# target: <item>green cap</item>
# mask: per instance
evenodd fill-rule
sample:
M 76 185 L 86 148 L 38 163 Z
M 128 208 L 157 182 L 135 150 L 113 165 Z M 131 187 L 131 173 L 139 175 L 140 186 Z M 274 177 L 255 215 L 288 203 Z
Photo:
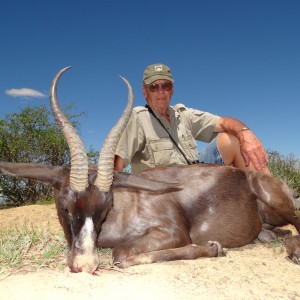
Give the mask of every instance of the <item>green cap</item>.
M 169 67 L 163 64 L 152 64 L 145 69 L 143 76 L 143 80 L 146 84 L 150 84 L 155 81 L 161 79 L 170 80 L 168 81 L 174 82 L 171 72 Z

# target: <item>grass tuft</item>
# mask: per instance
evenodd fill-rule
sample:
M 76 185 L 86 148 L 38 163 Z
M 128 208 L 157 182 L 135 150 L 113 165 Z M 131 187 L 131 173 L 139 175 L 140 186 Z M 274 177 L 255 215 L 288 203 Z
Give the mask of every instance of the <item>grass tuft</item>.
M 41 269 L 55 269 L 61 270 L 66 264 L 66 260 L 68 251 L 68 247 L 62 232 L 54 233 L 45 230 L 40 230 L 25 222 L 21 228 L 8 229 L 0 232 L 0 272 L 31 271 L 37 271 Z
M 63 270 L 67 265 L 67 258 L 69 250 L 63 232 L 51 232 L 46 230 L 47 228 L 40 229 L 26 221 L 19 227 L 0 231 L 0 281 L 1 277 L 6 278 L 7 274 L 18 273 L 34 272 L 45 269 L 57 270 L 58 271 Z M 100 248 L 98 251 L 101 266 L 112 265 L 111 249 L 105 248 Z

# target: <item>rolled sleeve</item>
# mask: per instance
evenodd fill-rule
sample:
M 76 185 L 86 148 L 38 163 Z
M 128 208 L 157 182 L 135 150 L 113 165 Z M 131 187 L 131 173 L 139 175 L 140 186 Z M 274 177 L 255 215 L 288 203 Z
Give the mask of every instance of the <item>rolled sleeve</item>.
M 210 142 L 216 137 L 218 133 L 214 132 L 214 131 L 216 124 L 220 118 L 219 116 L 211 114 L 212 113 L 205 112 L 198 110 L 192 109 L 188 109 L 188 114 L 189 112 L 190 117 L 189 119 L 191 123 L 192 133 L 193 137 L 197 140 L 205 142 Z
M 186 127 L 190 129 L 192 135 L 196 140 L 208 143 L 212 141 L 216 137 L 218 133 L 214 132 L 216 124 L 220 118 L 219 116 L 203 111 L 195 109 L 184 107 L 184 110 L 180 114 Z

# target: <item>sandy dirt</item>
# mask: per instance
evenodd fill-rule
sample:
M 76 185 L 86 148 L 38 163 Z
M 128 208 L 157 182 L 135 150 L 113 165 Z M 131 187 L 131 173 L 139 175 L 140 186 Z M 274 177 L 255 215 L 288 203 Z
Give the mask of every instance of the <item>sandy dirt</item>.
M 214 258 L 205 258 L 192 261 L 180 261 L 132 267 L 120 272 L 113 270 L 98 270 L 98 276 L 83 273 L 73 274 L 66 269 L 64 271 L 44 270 L 22 274 L 0 274 L 0 299 L 122 299 L 128 299 L 132 300 L 139 299 L 232 299 L 300 299 L 300 267 L 287 259 L 284 249 L 280 246 L 264 245 L 256 241 L 254 243 L 238 249 L 228 249 L 226 257 Z M 36 225 L 49 227 L 53 230 L 61 230 L 57 219 L 54 205 L 44 206 L 35 205 L 0 211 L 0 230 L 20 224 L 27 220 Z

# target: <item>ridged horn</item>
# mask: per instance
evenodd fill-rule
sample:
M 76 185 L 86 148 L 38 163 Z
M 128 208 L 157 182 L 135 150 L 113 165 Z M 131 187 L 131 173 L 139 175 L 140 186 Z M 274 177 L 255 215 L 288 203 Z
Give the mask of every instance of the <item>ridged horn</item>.
M 69 148 L 71 160 L 70 185 L 71 189 L 77 192 L 84 191 L 88 185 L 88 159 L 84 145 L 72 124 L 71 124 L 66 116 L 62 111 L 60 106 L 58 102 L 57 93 L 57 87 L 58 81 L 62 74 L 71 67 L 69 66 L 59 71 L 53 79 L 50 91 L 50 101 L 51 107 L 57 123 L 61 129 L 66 139 Z
M 123 113 L 119 119 L 116 124 L 111 130 L 107 136 L 104 142 L 99 156 L 98 169 L 97 177 L 95 181 L 95 185 L 99 188 L 99 190 L 104 192 L 108 192 L 111 186 L 113 179 L 114 160 L 116 148 L 120 138 L 128 122 L 132 112 L 133 106 L 133 100 L 134 98 L 132 88 L 129 82 L 124 78 L 120 76 L 127 86 L 128 90 L 128 101 L 125 109 Z

